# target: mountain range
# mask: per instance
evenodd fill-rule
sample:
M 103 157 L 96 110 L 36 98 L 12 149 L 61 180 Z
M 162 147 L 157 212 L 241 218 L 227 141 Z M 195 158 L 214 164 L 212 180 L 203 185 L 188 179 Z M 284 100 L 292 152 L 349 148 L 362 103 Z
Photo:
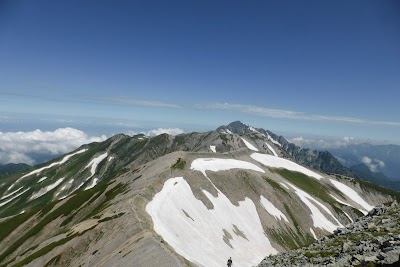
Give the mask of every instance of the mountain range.
M 122 134 L 116 135 L 103 142 L 89 144 L 51 161 L 0 179 L 0 266 L 128 266 L 132 264 L 136 266 L 222 266 L 230 256 L 236 266 L 254 266 L 267 256 L 297 248 L 310 243 L 354 221 L 379 204 L 399 199 L 399 193 L 368 182 L 347 177 L 350 172 L 328 152 L 318 152 L 301 149 L 269 131 L 245 125 L 239 121 L 202 134 L 195 132 L 175 136 L 163 134 L 150 138 L 143 135 L 128 136 Z
M 11 175 L 11 174 L 25 170 L 31 167 L 32 166 L 22 163 L 7 163 L 9 164 L 0 165 L 0 177 L 7 176 Z

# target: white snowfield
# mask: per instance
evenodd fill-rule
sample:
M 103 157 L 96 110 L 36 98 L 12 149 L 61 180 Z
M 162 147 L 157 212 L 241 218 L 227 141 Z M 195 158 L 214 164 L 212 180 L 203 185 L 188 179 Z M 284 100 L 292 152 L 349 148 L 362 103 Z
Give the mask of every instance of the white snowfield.
M 322 176 L 300 165 L 289 160 L 274 156 L 270 155 L 257 153 L 253 153 L 250 157 L 268 167 L 277 168 L 284 168 L 293 171 L 299 172 L 311 177 L 313 177 L 319 180 L 323 178 Z
M 296 193 L 304 204 L 310 209 L 314 227 L 326 230 L 331 233 L 339 227 L 343 227 L 343 225 L 336 219 L 328 208 L 310 195 L 304 191 L 291 184 L 287 182 L 285 183 L 294 189 Z M 326 218 L 324 214 L 320 211 L 318 207 L 313 204 L 314 203 L 317 204 L 321 208 L 335 220 L 337 224 L 332 223 L 331 221 Z
M 370 205 L 357 193 L 357 192 L 348 186 L 338 181 L 331 179 L 330 178 L 331 183 L 340 191 L 353 201 L 361 206 L 364 209 L 358 209 L 365 214 L 366 214 L 375 207 Z
M 265 143 L 270 151 L 274 154 L 274 156 L 278 157 L 277 153 L 275 151 L 272 146 L 270 146 L 266 141 Z
M 229 134 L 233 134 L 232 131 L 231 131 L 228 129 L 225 131 Z
M 87 179 L 86 177 L 86 181 L 93 177 L 96 171 L 97 167 L 100 163 L 102 161 L 108 156 L 108 154 L 107 152 L 91 160 L 87 166 L 84 168 L 86 169 L 90 167 L 91 167 L 90 172 L 91 170 L 91 174 Z
M 91 189 L 97 185 L 98 179 L 99 178 L 95 178 L 92 180 L 92 184 L 89 185 L 84 189 L 85 191 Z
M 241 138 L 247 147 L 251 150 L 255 151 L 259 151 L 256 147 L 243 138 Z
M 33 194 L 29 200 L 31 200 L 30 201 L 38 198 L 46 194 L 55 188 L 62 183 L 65 178 L 64 176 L 63 178 L 61 178 L 54 183 L 49 185 L 44 188 L 40 189 L 37 193 Z
M 1 207 L 9 203 L 13 200 L 17 198 L 29 190 L 30 188 L 27 189 L 21 192 L 9 199 L 1 203 L 0 202 L 0 207 Z
M 207 178 L 206 171 L 214 171 L 214 172 L 227 170 L 234 169 L 245 169 L 252 170 L 260 172 L 265 173 L 261 168 L 252 163 L 244 161 L 233 159 L 211 158 L 200 158 L 193 160 L 190 169 L 199 171 L 203 173 Z
M 213 196 L 208 192 L 203 190 L 204 195 L 212 202 L 214 209 L 209 209 L 199 200 L 194 196 L 190 186 L 181 176 L 166 181 L 161 191 L 155 195 L 152 201 L 147 204 L 146 210 L 152 218 L 154 225 L 154 229 L 176 252 L 195 264 L 204 267 L 218 267 L 225 266 L 227 258 L 232 257 L 234 262 L 234 266 L 246 267 L 255 266 L 267 255 L 277 253 L 266 236 L 263 229 L 255 206 L 251 199 L 247 198 L 236 206 L 219 190 L 217 198 Z
M 215 153 L 217 153 L 216 150 L 216 146 L 210 145 L 210 150 Z
M 16 190 L 8 194 L 3 196 L 0 200 L 6 199 L 7 198 L 11 196 L 20 191 L 23 187 L 21 187 Z
M 261 204 L 264 208 L 270 215 L 274 217 L 278 220 L 285 220 L 288 224 L 289 222 L 286 216 L 267 199 L 263 196 L 261 196 L 260 199 Z
M 29 176 L 42 172 L 43 170 L 51 168 L 57 165 L 60 165 L 64 163 L 68 160 L 73 156 L 84 152 L 88 150 L 89 149 L 83 149 L 74 153 L 67 155 L 60 161 L 52 163 L 49 165 L 35 170 L 21 177 L 7 189 L 7 191 L 9 190 L 17 183 L 21 180 Z

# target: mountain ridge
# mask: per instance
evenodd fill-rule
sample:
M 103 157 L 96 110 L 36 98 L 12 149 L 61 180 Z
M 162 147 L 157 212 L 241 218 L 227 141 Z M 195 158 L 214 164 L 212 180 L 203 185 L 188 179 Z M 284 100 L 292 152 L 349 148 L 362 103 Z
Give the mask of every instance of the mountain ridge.
M 60 265 L 83 266 L 125 266 L 133 261 L 146 267 L 161 262 L 175 266 L 221 266 L 227 257 L 235 255 L 236 263 L 245 266 L 257 265 L 266 255 L 299 247 L 329 233 L 365 213 L 374 205 L 400 198 L 397 193 L 338 175 L 329 175 L 292 162 L 272 133 L 249 129 L 249 133 L 242 135 L 228 132 L 224 129 L 201 133 L 194 132 L 175 136 L 164 134 L 155 137 L 116 135 L 102 142 L 85 145 L 70 153 L 21 173 L 6 177 L 0 184 L 0 228 L 7 230 L 0 232 L 0 266 L 56 266 Z M 199 244 L 213 239 L 214 246 L 202 246 L 198 252 L 188 245 L 194 238 Z

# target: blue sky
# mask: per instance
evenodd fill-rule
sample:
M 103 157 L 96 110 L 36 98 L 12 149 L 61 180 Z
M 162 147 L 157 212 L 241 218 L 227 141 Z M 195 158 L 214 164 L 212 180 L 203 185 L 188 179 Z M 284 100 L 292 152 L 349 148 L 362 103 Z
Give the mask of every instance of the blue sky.
M 59 127 L 73 127 L 95 135 L 168 127 L 181 128 L 187 131 L 209 130 L 232 121 L 238 120 L 288 136 L 320 136 L 341 137 L 346 136 L 400 144 L 400 16 L 400 5 L 398 1 L 44 1 L 10 1 L 0 1 L 0 132 L 12 131 L 53 130 Z

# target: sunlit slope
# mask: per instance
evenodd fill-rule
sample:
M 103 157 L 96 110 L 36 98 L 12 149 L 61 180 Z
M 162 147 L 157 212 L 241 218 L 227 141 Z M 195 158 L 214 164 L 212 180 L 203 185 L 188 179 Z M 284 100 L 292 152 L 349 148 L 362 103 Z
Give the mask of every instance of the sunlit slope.
M 285 152 L 275 139 L 259 132 L 240 135 L 233 133 L 214 131 L 205 133 L 192 133 L 175 136 L 165 134 L 155 137 L 117 135 L 101 143 L 89 144 L 45 164 L 3 179 L 0 185 L 0 266 L 126 266 L 134 262 L 141 266 L 150 266 L 162 264 L 173 266 L 222 266 L 228 257 L 233 257 L 239 266 L 253 266 L 259 263 L 266 255 L 288 250 L 310 242 L 350 222 L 375 205 L 395 199 L 396 193 L 369 184 L 338 176 L 330 176 L 297 164 L 287 158 Z

